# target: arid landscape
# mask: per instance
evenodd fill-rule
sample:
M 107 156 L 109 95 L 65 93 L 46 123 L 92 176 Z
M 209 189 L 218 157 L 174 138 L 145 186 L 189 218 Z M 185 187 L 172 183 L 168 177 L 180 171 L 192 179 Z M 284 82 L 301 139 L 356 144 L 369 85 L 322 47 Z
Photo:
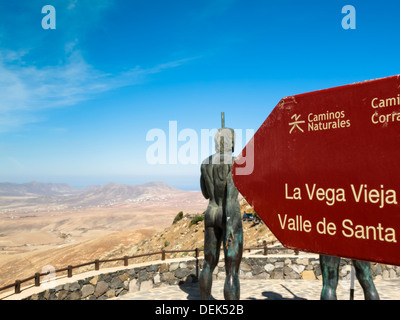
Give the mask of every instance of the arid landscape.
M 93 186 L 82 189 L 78 189 L 68 185 L 31 182 L 24 184 L 12 184 L 0 183 L 0 287 L 31 276 L 37 272 L 48 272 L 43 267 L 50 266 L 58 269 L 71 265 L 77 265 L 97 259 L 109 259 L 160 251 L 163 247 L 166 250 L 177 250 L 202 248 L 204 244 L 203 222 L 200 218 L 193 223 L 195 217 L 201 216 L 209 202 L 204 199 L 200 191 L 183 191 L 160 182 L 156 182 L 133 186 L 111 183 L 101 186 Z M 277 241 L 264 223 L 244 222 L 244 247 L 260 245 L 265 239 L 270 244 Z M 244 199 L 240 199 L 241 212 L 255 212 Z M 134 263 L 152 259 L 160 259 L 159 255 L 129 261 Z M 187 253 L 173 253 L 166 256 L 172 258 Z M 93 267 L 84 267 L 77 272 L 82 272 Z M 179 212 L 182 212 L 179 220 L 174 222 Z M 116 265 L 121 262 L 112 262 L 106 266 Z
M 138 244 L 170 226 L 179 211 L 192 215 L 201 214 L 208 205 L 200 191 L 183 191 L 160 182 L 156 182 L 133 186 L 113 183 L 80 189 L 64 184 L 53 184 L 32 182 L 24 184 L 0 183 L 0 286 L 11 283 L 15 280 L 30 276 L 36 272 L 40 272 L 44 266 L 50 265 L 56 268 L 79 264 L 106 256 L 123 248 Z

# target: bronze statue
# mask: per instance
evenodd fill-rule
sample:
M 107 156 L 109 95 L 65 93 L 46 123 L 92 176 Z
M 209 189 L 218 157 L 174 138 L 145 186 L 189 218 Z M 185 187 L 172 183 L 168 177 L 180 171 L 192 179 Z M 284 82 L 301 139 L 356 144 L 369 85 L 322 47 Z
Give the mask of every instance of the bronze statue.
M 321 292 L 321 300 L 337 300 L 336 292 L 337 286 L 338 285 L 340 257 L 336 257 L 323 255 L 320 255 L 320 263 L 323 279 L 323 288 Z M 370 262 L 356 260 L 352 260 L 356 272 L 356 276 L 362 288 L 363 288 L 365 300 L 378 300 L 380 299 L 372 278 L 370 267 Z
M 201 167 L 201 176 L 200 181 L 202 193 L 205 198 L 209 200 L 209 204 L 205 212 L 204 217 L 205 238 L 204 243 L 204 265 L 199 278 L 200 294 L 200 299 L 207 300 L 211 298 L 212 276 L 213 272 L 218 263 L 221 243 L 222 242 L 224 251 L 226 276 L 224 288 L 224 296 L 226 300 L 238 300 L 240 295 L 239 268 L 242 256 L 243 246 L 243 234 L 240 207 L 238 200 L 238 191 L 233 182 L 231 171 L 234 158 L 232 156 L 234 149 L 235 138 L 233 129 L 225 128 L 224 123 L 224 113 L 222 113 L 222 127 L 215 136 L 216 153 L 203 161 Z

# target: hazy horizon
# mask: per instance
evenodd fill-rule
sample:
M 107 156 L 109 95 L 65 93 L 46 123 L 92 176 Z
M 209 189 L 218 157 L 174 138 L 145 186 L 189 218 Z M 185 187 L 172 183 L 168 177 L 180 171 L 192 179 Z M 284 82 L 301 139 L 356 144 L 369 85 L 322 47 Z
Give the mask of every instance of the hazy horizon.
M 115 183 L 133 186 L 134 185 L 142 185 L 142 184 L 158 182 L 165 183 L 173 187 L 186 191 L 200 191 L 200 184 L 198 180 L 198 187 L 195 182 L 189 181 L 185 181 L 186 179 L 182 181 L 177 181 L 173 178 L 162 180 L 145 180 L 145 178 L 135 178 L 131 177 L 119 178 L 116 177 L 113 181 L 112 178 L 96 177 L 97 178 L 88 179 L 82 178 L 75 179 L 71 179 L 65 178 L 64 180 L 60 178 L 56 179 L 40 179 L 35 178 L 26 180 L 26 179 L 1 180 L 0 183 L 26 184 L 34 182 L 41 183 L 67 184 L 80 189 L 91 186 L 96 185 L 101 186 L 105 185 L 109 183 Z M 89 181 L 85 182 L 82 181 Z

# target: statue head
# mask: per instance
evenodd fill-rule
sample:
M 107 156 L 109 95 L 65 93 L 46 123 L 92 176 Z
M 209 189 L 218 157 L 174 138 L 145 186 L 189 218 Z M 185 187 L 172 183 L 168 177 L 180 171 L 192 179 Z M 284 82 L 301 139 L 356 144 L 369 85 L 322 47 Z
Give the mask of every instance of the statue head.
M 235 133 L 233 129 L 229 128 L 222 128 L 217 131 L 217 132 L 214 138 L 216 151 L 218 153 L 233 153 L 234 151 L 235 137 Z

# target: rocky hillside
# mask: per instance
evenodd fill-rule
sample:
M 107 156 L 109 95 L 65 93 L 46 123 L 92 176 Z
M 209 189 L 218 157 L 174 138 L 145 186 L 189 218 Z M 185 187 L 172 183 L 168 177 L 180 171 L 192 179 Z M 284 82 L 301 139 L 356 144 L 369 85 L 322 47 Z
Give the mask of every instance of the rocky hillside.
M 175 222 L 171 221 L 171 225 L 161 232 L 157 233 L 153 236 L 135 244 L 124 246 L 122 245 L 114 250 L 103 255 L 100 259 L 109 259 L 126 256 L 130 256 L 153 252 L 161 251 L 161 249 L 170 250 L 179 250 L 200 248 L 204 248 L 204 224 L 201 218 L 202 214 L 198 215 L 184 213 L 180 219 Z M 263 222 L 256 223 L 252 222 L 243 222 L 244 248 L 262 245 L 265 239 L 269 245 L 277 242 L 277 240 Z M 156 260 L 160 259 L 160 255 L 154 255 L 154 256 L 139 258 L 130 261 L 130 263 L 135 263 L 152 260 Z M 241 212 L 254 212 L 253 208 L 243 199 L 241 201 Z M 167 253 L 165 258 L 174 258 L 189 255 L 193 255 L 193 253 Z M 117 263 L 107 264 L 110 266 L 119 264 Z

